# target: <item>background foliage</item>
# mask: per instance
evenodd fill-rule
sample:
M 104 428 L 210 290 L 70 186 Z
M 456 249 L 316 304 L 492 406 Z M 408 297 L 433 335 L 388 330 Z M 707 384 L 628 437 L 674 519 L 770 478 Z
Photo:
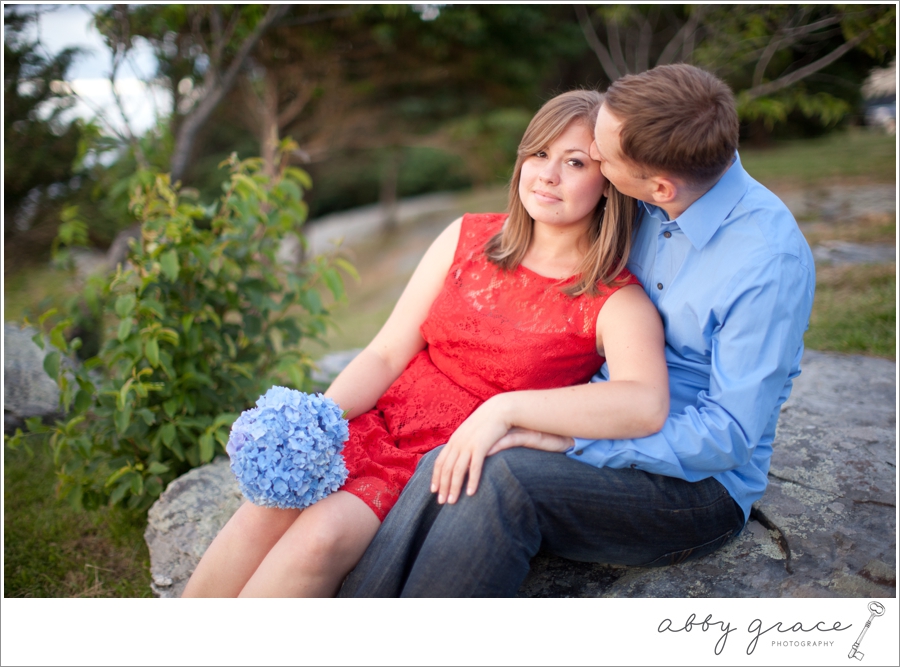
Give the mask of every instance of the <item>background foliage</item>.
M 28 428 L 33 435 L 47 433 L 59 475 L 59 491 L 76 507 L 126 501 L 129 508 L 146 509 L 172 479 L 224 452 L 231 422 L 274 383 L 309 391 L 311 359 L 297 347 L 300 340 L 322 338 L 329 320 L 320 291 L 327 288 L 336 300 L 343 296 L 342 278 L 336 267 L 353 270 L 344 260 L 321 257 L 293 266 L 275 257 L 287 234 L 298 234 L 307 212 L 301 195 L 311 184 L 306 173 L 283 162 L 273 178 L 263 173 L 261 159 L 231 160 L 223 195 L 210 206 L 201 206 L 190 193 L 172 187 L 166 174 L 134 190 L 130 208 L 141 223 L 140 238 L 133 243 L 126 267 L 120 264 L 113 276 L 97 275 L 84 294 L 106 329 L 100 353 L 82 365 L 66 363 L 82 345 L 81 338 L 65 339 L 71 319 L 58 321 L 48 335 L 54 350 L 45 357 L 44 368 L 59 384 L 66 417 L 50 427 L 32 419 Z M 65 246 L 86 240 L 86 224 L 71 211 L 60 232 Z M 19 431 L 10 443 L 15 447 L 26 436 Z M 279 155 L 293 146 L 286 140 Z M 56 313 L 43 314 L 40 324 Z M 40 333 L 34 341 L 44 346 Z

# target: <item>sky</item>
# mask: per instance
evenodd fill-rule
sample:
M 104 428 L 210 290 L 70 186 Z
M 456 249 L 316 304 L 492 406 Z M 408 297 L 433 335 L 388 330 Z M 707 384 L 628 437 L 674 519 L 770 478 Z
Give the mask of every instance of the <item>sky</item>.
M 18 4 L 19 11 L 40 11 L 40 20 L 31 37 L 37 37 L 49 54 L 55 54 L 67 47 L 80 47 L 86 52 L 77 56 L 69 71 L 68 82 L 81 99 L 70 112 L 86 118 L 94 117 L 98 110 L 105 110 L 108 122 L 120 131 L 125 124 L 116 110 L 109 79 L 112 62 L 111 55 L 98 31 L 91 26 L 92 12 L 107 5 L 41 4 Z M 139 134 L 154 125 L 157 114 L 167 114 L 171 107 L 171 96 L 164 90 L 155 86 L 149 88 L 144 82 L 154 73 L 155 61 L 149 46 L 138 43 L 131 60 L 121 67 L 116 77 L 116 87 L 133 130 Z

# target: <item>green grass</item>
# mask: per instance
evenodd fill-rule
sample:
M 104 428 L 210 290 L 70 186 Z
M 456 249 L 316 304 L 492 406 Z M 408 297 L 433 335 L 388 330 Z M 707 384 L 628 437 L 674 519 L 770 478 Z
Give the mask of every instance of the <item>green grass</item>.
M 55 496 L 55 476 L 50 455 L 44 443 L 32 443 L 33 456 L 23 448 L 11 450 L 4 445 L 4 597 L 150 597 L 149 553 L 142 536 L 147 521 L 143 515 L 127 514 L 121 510 L 104 507 L 97 510 L 76 511 Z
M 811 349 L 863 354 L 896 359 L 896 267 L 892 265 L 862 265 L 819 268 L 817 272 L 817 287 L 810 327 L 805 336 L 805 345 Z
M 850 128 L 842 132 L 834 132 L 821 138 L 778 142 L 767 148 L 748 148 L 740 150 L 741 161 L 746 170 L 756 179 L 771 188 L 808 187 L 815 184 L 821 185 L 836 181 L 865 181 L 883 183 L 894 183 L 896 179 L 896 149 L 894 137 L 881 133 L 858 128 Z

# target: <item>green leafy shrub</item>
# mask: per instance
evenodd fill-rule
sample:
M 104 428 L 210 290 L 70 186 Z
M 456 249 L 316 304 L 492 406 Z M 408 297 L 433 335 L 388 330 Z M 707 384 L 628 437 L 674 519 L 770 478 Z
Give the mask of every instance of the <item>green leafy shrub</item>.
M 303 339 L 321 339 L 331 320 L 320 293 L 326 287 L 337 300 L 344 297 L 341 269 L 355 275 L 352 266 L 339 258 L 318 257 L 291 267 L 277 261 L 276 252 L 287 233 L 298 233 L 307 212 L 301 195 L 312 185 L 305 171 L 284 165 L 274 177 L 264 175 L 260 159 L 239 161 L 233 156 L 228 162 L 231 172 L 220 199 L 211 206 L 201 206 L 195 198 L 171 185 L 167 175 L 158 175 L 150 185 L 135 190 L 130 209 L 142 223 L 141 236 L 133 245 L 126 265 L 90 288 L 101 308 L 106 337 L 98 355 L 79 365 L 60 362 L 81 347 L 78 337 L 67 343 L 64 334 L 72 319 L 59 320 L 49 333 L 50 344 L 57 349 L 46 356 L 44 369 L 59 382 L 64 419 L 49 427 L 33 419 L 27 425 L 32 432 L 48 432 L 60 481 L 59 489 L 75 506 L 123 503 L 132 508 L 146 509 L 173 478 L 223 452 L 233 420 L 273 383 L 310 391 L 311 358 L 299 347 Z M 77 222 L 69 217 L 68 235 L 77 239 Z M 20 431 L 11 439 L 14 446 L 25 436 Z M 40 334 L 34 340 L 43 347 Z

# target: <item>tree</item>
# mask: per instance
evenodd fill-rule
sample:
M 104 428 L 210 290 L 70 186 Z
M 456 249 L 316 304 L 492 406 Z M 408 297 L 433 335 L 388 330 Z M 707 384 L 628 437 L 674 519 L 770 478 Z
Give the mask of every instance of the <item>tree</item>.
M 848 112 L 859 83 L 842 81 L 829 70 L 855 50 L 868 56 L 857 75 L 860 82 L 864 72 L 874 64 L 890 58 L 895 52 L 896 7 L 881 5 L 742 5 L 740 12 L 728 5 L 679 5 L 673 6 L 613 5 L 600 7 L 590 11 L 579 4 L 574 11 L 584 36 L 610 82 L 627 73 L 641 72 L 653 66 L 681 61 L 689 62 L 713 71 L 730 83 L 737 94 L 739 114 L 746 120 L 760 119 L 770 128 L 777 122 L 783 122 L 793 109 L 826 125 L 835 123 Z
M 138 6 L 114 5 L 95 14 L 95 24 L 114 53 L 114 73 L 117 63 L 126 57 L 136 38 L 141 37 L 152 46 L 158 62 L 158 76 L 164 77 L 173 99 L 173 108 L 169 122 L 173 143 L 169 168 L 173 181 L 181 180 L 188 166 L 197 134 L 218 105 L 233 87 L 250 54 L 263 34 L 289 11 L 291 5 L 142 5 Z M 133 147 L 139 149 L 133 135 L 129 139 Z

